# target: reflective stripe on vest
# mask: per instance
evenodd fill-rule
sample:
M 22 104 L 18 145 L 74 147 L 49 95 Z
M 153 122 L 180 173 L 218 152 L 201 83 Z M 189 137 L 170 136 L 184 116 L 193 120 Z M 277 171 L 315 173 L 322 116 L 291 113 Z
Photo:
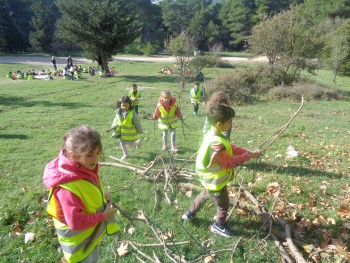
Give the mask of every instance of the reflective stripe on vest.
M 65 224 L 58 220 L 57 212 L 57 205 L 58 201 L 52 193 L 52 189 L 50 189 L 50 195 L 47 209 L 48 213 L 54 217 L 54 223 L 60 244 L 62 248 L 65 258 L 70 262 L 77 262 L 81 261 L 87 257 L 99 243 L 105 233 L 112 234 L 119 230 L 119 227 L 114 219 L 107 222 L 105 221 L 87 229 L 76 231 L 72 230 Z M 90 214 L 95 214 L 104 211 L 106 200 L 103 192 L 93 184 L 85 180 L 79 180 L 71 182 L 60 185 L 59 186 L 73 193 L 81 199 L 84 205 L 85 211 L 83 212 Z M 99 228 L 95 230 L 96 226 Z M 87 244 L 89 244 L 87 248 Z
M 199 103 L 201 100 L 202 89 L 200 88 L 199 87 L 196 94 L 195 92 L 195 88 L 193 88 L 190 93 L 191 95 L 191 103 Z
M 139 135 L 134 124 L 132 123 L 132 119 L 134 114 L 134 110 L 129 110 L 131 111 L 128 111 L 126 116 L 124 120 L 122 122 L 120 118 L 120 114 L 117 114 L 118 118 L 117 125 L 118 128 L 119 125 L 121 134 L 121 139 L 128 141 L 134 141 L 138 140 L 140 136 Z M 116 130 L 117 131 L 117 127 Z
M 177 128 L 177 119 L 175 115 L 175 114 L 177 107 L 177 102 L 175 102 L 169 112 L 166 111 L 162 105 L 159 102 L 157 106 L 161 114 L 160 118 L 158 120 L 158 125 L 160 129 L 165 130 L 169 129 L 169 125 L 172 128 Z
M 210 191 L 218 191 L 222 189 L 227 183 L 230 179 L 232 175 L 232 169 L 228 169 L 224 168 L 217 163 L 212 164 L 210 167 L 207 167 L 210 161 L 211 156 L 210 155 L 210 145 L 214 142 L 219 142 L 223 144 L 226 150 L 230 157 L 233 157 L 232 149 L 230 144 L 228 140 L 220 136 L 215 136 L 210 134 L 206 134 L 204 138 L 197 157 L 196 162 L 196 172 L 198 173 L 200 181 L 204 188 Z
M 132 100 L 132 105 L 135 106 L 139 105 L 139 99 L 138 101 L 139 97 L 140 99 L 141 93 L 138 89 L 135 96 L 133 91 L 130 91 L 129 95 Z

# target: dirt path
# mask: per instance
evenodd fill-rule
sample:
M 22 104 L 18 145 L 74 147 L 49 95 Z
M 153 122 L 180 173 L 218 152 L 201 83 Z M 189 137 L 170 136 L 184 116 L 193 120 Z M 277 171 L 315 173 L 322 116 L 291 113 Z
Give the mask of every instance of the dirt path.
M 21 64 L 42 65 L 51 65 L 51 57 L 35 56 L 0 56 L 0 64 Z M 138 56 L 114 56 L 112 61 L 130 61 L 153 62 L 175 62 L 175 57 L 167 56 L 154 56 L 150 57 Z M 261 61 L 259 62 L 267 61 L 266 57 L 245 58 L 243 57 L 222 57 L 222 59 L 233 62 L 243 61 Z M 83 58 L 73 58 L 73 64 L 92 64 L 93 61 Z M 56 60 L 58 67 L 62 66 L 67 64 L 67 57 L 56 57 Z

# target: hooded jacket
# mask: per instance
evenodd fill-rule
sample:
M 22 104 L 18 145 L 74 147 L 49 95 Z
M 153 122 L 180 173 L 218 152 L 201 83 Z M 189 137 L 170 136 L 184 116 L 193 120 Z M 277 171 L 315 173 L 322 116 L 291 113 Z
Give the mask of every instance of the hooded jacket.
M 52 193 L 59 201 L 61 211 L 60 211 L 58 220 L 63 223 L 68 225 L 71 230 L 82 230 L 93 226 L 103 221 L 103 213 L 87 214 L 84 212 L 85 208 L 81 199 L 71 192 L 58 185 L 78 180 L 86 180 L 93 183 L 98 182 L 98 187 L 100 187 L 98 173 L 98 166 L 96 166 L 94 170 L 90 171 L 64 156 L 62 150 L 57 158 L 47 164 L 44 171 L 43 181 L 48 190 L 55 188 Z
M 50 191 L 47 211 L 53 218 L 58 238 L 64 254 L 68 262 L 79 262 L 89 256 L 100 241 L 105 233 L 112 234 L 119 230 L 119 226 L 115 223 L 114 218 L 104 222 L 103 213 L 107 203 L 98 174 L 98 166 L 96 165 L 95 169 L 91 171 L 64 156 L 61 150 L 59 157 L 48 163 L 45 168 L 43 180 L 45 185 Z

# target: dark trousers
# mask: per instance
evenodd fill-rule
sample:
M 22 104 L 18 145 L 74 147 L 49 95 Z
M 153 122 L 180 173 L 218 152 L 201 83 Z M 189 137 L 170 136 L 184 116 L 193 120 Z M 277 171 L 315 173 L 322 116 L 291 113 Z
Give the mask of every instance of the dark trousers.
M 216 222 L 219 224 L 224 224 L 226 221 L 226 219 L 229 207 L 229 197 L 227 189 L 227 186 L 226 186 L 220 190 L 216 192 L 212 191 L 208 191 L 207 189 L 203 189 L 201 193 L 197 196 L 190 206 L 190 212 L 194 214 L 194 215 L 198 212 L 208 199 L 210 199 L 215 204 L 217 208 L 216 217 Z
M 198 113 L 199 105 L 200 104 L 194 103 L 193 102 L 194 112 L 197 113 Z

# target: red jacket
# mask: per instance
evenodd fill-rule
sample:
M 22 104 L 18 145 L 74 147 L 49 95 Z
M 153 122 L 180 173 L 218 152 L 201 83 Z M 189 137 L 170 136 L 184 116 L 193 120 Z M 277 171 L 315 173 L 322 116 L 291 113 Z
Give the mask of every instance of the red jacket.
M 171 98 L 169 104 L 167 105 L 165 105 L 163 100 L 161 99 L 159 99 L 158 103 L 160 103 L 164 108 L 167 112 L 169 112 L 176 101 L 176 98 Z M 161 115 L 160 111 L 159 110 L 158 106 L 157 106 L 153 115 L 153 119 L 158 119 Z M 175 116 L 177 116 L 179 118 L 183 117 L 182 116 L 180 109 L 180 107 L 178 106 L 175 112 Z
M 103 213 L 89 214 L 84 213 L 84 205 L 80 198 L 71 192 L 59 186 L 61 184 L 81 179 L 89 181 L 93 183 L 95 182 L 99 182 L 98 169 L 98 164 L 93 171 L 90 171 L 64 156 L 63 152 L 61 151 L 58 157 L 46 165 L 44 172 L 43 180 L 45 185 L 48 189 L 55 187 L 53 193 L 59 202 L 61 214 L 59 220 L 63 223 L 68 225 L 71 230 L 82 230 L 93 226 L 103 221 Z

